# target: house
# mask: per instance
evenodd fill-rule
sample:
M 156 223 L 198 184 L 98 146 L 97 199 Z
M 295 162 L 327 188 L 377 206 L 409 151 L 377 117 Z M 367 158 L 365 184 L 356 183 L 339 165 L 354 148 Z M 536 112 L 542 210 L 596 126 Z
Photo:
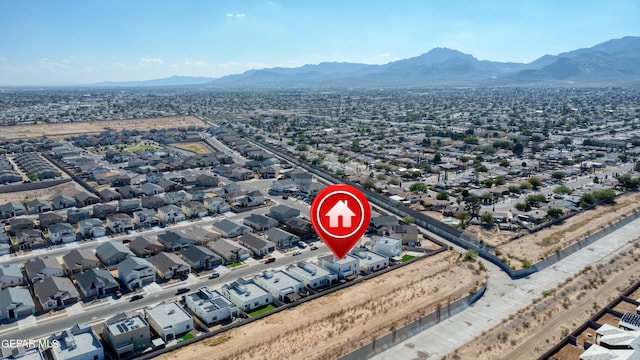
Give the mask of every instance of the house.
M 286 303 L 292 302 L 300 298 L 299 294 L 303 292 L 304 288 L 304 284 L 283 271 L 278 270 L 278 271 L 267 270 L 254 278 L 254 282 L 261 287 L 269 292 L 274 298 Z
M 72 225 L 68 223 L 57 223 L 49 225 L 48 230 L 50 242 L 53 244 L 68 243 L 76 241 L 76 234 Z
M 384 236 L 374 242 L 372 249 L 374 252 L 389 258 L 400 256 L 402 252 L 402 240 L 390 237 Z
M 50 344 L 58 344 L 50 348 L 51 357 L 55 360 L 71 359 L 76 360 L 85 359 L 104 360 L 105 356 L 104 349 L 100 339 L 91 326 L 83 324 L 76 324 L 70 329 L 50 335 L 48 338 Z
M 194 218 L 207 216 L 208 212 L 200 201 L 185 201 L 182 205 L 182 211 L 185 215 L 185 217 L 190 218 Z
M 221 176 L 228 177 L 230 177 L 232 174 L 232 170 L 233 170 L 230 166 L 226 165 L 218 165 L 212 169 L 213 172 Z
M 133 222 L 140 228 L 149 228 L 160 224 L 160 219 L 156 215 L 155 211 L 152 209 L 141 209 L 133 213 Z
M 219 232 L 223 237 L 230 238 L 234 238 L 242 235 L 251 231 L 249 227 L 237 223 L 231 220 L 227 219 L 221 219 L 211 225 L 215 231 Z
M 292 208 L 288 206 L 279 204 L 270 208 L 268 215 L 272 218 L 278 221 L 283 224 L 288 220 L 292 218 L 300 216 L 300 210 Z
M 229 319 L 232 319 L 239 316 L 239 311 L 238 306 L 223 296 L 217 291 L 203 286 L 199 288 L 197 292 L 192 293 L 185 296 L 185 306 L 204 323 L 210 325 Z
M 142 184 L 140 188 L 143 193 L 148 196 L 156 195 L 164 193 L 164 189 L 160 186 L 159 185 L 148 182 L 143 184 Z
M 279 222 L 275 219 L 263 215 L 255 214 L 251 214 L 243 219 L 243 224 L 248 226 L 252 228 L 253 230 L 261 232 L 271 228 L 279 225 Z
M 32 219 L 24 217 L 13 217 L 15 218 L 11 218 L 7 221 L 8 223 L 10 228 L 10 232 L 16 235 L 19 231 L 29 229 L 34 229 L 35 227 L 35 223 Z
M 194 245 L 195 241 L 186 237 L 181 233 L 173 231 L 168 231 L 158 235 L 158 240 L 164 247 L 165 251 L 176 252 Z
M 184 201 L 186 201 L 186 192 L 184 191 L 180 191 L 176 192 L 172 192 L 166 193 L 164 197 L 165 201 L 166 204 L 170 205 L 181 206 Z
M 206 198 L 203 203 L 204 207 L 211 213 L 213 214 L 222 213 L 229 211 L 230 209 L 228 205 L 224 199 L 220 197 L 215 197 L 211 198 Z
M 125 358 L 131 358 L 136 354 L 145 350 L 151 346 L 151 339 L 150 326 L 140 313 L 119 313 L 104 322 L 102 336 L 107 347 L 116 355 L 118 359 Z
M 181 277 L 186 277 L 190 272 L 190 266 L 176 254 L 172 253 L 161 252 L 147 259 L 154 266 L 159 277 L 166 280 Z
M 254 234 L 250 233 L 246 233 L 239 238 L 239 244 L 244 246 L 253 252 L 255 256 L 260 257 L 272 252 L 275 251 L 275 244 L 268 240 L 262 238 Z
M 122 212 L 127 213 L 131 213 L 141 208 L 141 200 L 138 198 L 133 198 L 131 199 L 122 199 L 118 201 L 118 211 L 122 213 Z
M 246 312 L 269 305 L 274 300 L 271 294 L 250 280 L 246 280 L 241 277 L 229 284 L 222 285 L 222 294 L 239 307 L 242 310 Z
M 74 197 L 78 205 L 83 207 L 86 206 L 96 204 L 100 202 L 100 198 L 94 194 L 86 191 L 82 191 L 78 193 L 74 196 Z
M 126 185 L 119 187 L 115 190 L 121 194 L 123 199 L 131 199 L 140 197 L 144 195 L 143 191 L 139 188 L 129 185 Z
M 88 209 L 83 209 L 69 208 L 71 209 L 67 209 L 67 221 L 68 223 L 75 224 L 82 220 L 88 219 L 91 217 L 90 213 Z
M 199 189 L 194 189 L 192 188 L 186 192 L 186 200 L 192 201 L 196 201 L 203 202 L 206 197 L 206 196 L 205 192 Z
M 282 248 L 286 248 L 290 247 L 300 241 L 300 237 L 295 235 L 276 227 L 273 227 L 264 232 L 266 239 L 274 243 L 277 247 Z
M 196 177 L 196 184 L 195 182 L 196 187 L 203 188 L 208 188 L 217 187 L 219 183 L 219 177 L 213 174 L 208 174 L 204 173 L 206 174 L 201 174 Z
M 122 195 L 118 192 L 109 188 L 105 188 L 105 189 L 99 191 L 98 194 L 101 200 L 105 202 L 120 200 L 122 199 Z
M 107 216 L 107 226 L 111 231 L 113 233 L 121 233 L 126 231 L 130 231 L 134 230 L 134 226 L 133 219 L 129 215 L 122 213 L 118 213 L 113 215 Z
M 85 299 L 104 296 L 115 293 L 115 291 L 120 289 L 120 285 L 110 272 L 104 269 L 98 268 L 91 268 L 75 275 L 75 280 L 81 295 Z
M 36 257 L 28 259 L 24 264 L 25 272 L 29 281 L 35 283 L 54 276 L 59 277 L 64 276 L 64 271 L 62 266 L 55 257 L 44 256 L 42 257 Z
M 303 282 L 307 286 L 313 289 L 316 289 L 327 286 L 337 280 L 337 275 L 329 272 L 329 271 L 309 262 L 301 261 L 286 268 L 286 272 L 294 278 Z
M 316 182 L 313 182 L 308 185 L 300 187 L 300 193 L 313 197 L 317 196 L 319 192 L 323 190 L 326 186 L 320 183 Z
M 185 237 L 194 240 L 196 244 L 201 245 L 207 245 L 209 242 L 218 240 L 221 236 L 220 234 L 212 230 L 208 230 L 201 226 L 191 226 L 183 228 L 178 231 Z
M 97 257 L 94 252 L 88 249 L 73 249 L 63 256 L 63 268 L 67 274 L 74 274 L 74 273 L 86 271 L 86 270 L 96 268 L 100 266 L 100 261 Z
M 54 209 L 56 210 L 69 208 L 76 207 L 77 203 L 75 199 L 71 197 L 65 195 L 59 194 L 52 198 L 51 203 Z
M 223 258 L 226 264 L 244 260 L 251 256 L 251 251 L 246 248 L 235 243 L 234 241 L 222 238 L 214 242 L 209 242 L 208 247 Z
M 384 235 L 386 231 L 387 231 L 394 226 L 399 224 L 397 218 L 389 215 L 385 216 L 372 217 L 370 223 L 368 231 L 380 235 Z
M 182 212 L 180 208 L 174 205 L 167 205 L 158 209 L 158 217 L 162 223 L 166 224 L 170 224 L 180 222 L 185 220 L 185 216 L 183 212 Z
M 162 303 L 152 308 L 145 308 L 145 317 L 148 323 L 155 332 L 157 334 L 166 342 L 170 341 L 177 338 L 182 335 L 191 331 L 194 329 L 193 317 L 181 306 L 175 302 Z
M 181 257 L 196 271 L 201 270 L 206 270 L 211 269 L 217 266 L 222 265 L 223 261 L 221 257 L 205 247 L 196 245 L 181 250 L 180 253 Z
M 294 169 L 285 173 L 285 177 L 294 180 L 294 181 L 296 185 L 301 187 L 310 185 L 312 181 L 312 175 L 309 173 L 303 170 L 299 169 Z
M 154 239 L 150 239 L 142 236 L 138 236 L 129 243 L 129 247 L 132 252 L 137 256 L 145 258 L 156 254 L 164 250 L 164 246 L 160 242 Z
M 264 205 L 266 200 L 264 196 L 260 190 L 256 190 L 251 192 L 250 192 L 243 196 L 239 197 L 239 206 L 244 207 L 252 207 Z
M 277 192 L 283 193 L 286 192 L 295 192 L 297 189 L 296 185 L 293 179 L 287 178 L 283 179 L 275 180 L 272 183 L 271 189 Z
M 31 315 L 35 315 L 36 309 L 35 304 L 29 290 L 25 288 L 19 288 L 9 287 L 0 291 L 0 320 L 12 320 Z
M 389 258 L 378 254 L 374 252 L 364 249 L 359 248 L 352 250 L 351 255 L 358 258 L 359 262 L 360 270 L 367 273 L 371 273 L 385 268 L 389 265 Z
M 333 255 L 326 255 L 318 258 L 320 265 L 332 273 L 337 275 L 339 280 L 355 277 L 360 271 L 358 258 L 350 255 L 346 255 L 343 259 L 338 259 Z
M 117 265 L 118 277 L 125 287 L 132 291 L 141 288 L 147 284 L 155 282 L 155 269 L 149 261 L 143 258 L 133 257 L 128 257 Z
M 26 207 L 29 214 L 38 214 L 48 212 L 52 210 L 52 208 L 51 204 L 43 200 L 38 199 L 34 199 L 34 200 L 29 201 L 26 203 Z
M 93 206 L 93 217 L 104 219 L 111 215 L 115 215 L 117 212 L 117 205 L 111 204 L 97 204 Z
M 61 308 L 79 301 L 80 297 L 79 293 L 69 278 L 53 276 L 55 277 L 49 277 L 41 281 L 34 283 L 33 288 L 34 294 L 44 312 Z
M 26 210 L 24 206 L 19 202 L 12 201 L 4 204 L 0 205 L 0 214 L 4 219 L 13 218 L 11 217 L 26 215 Z
M 293 217 L 285 222 L 285 230 L 293 234 L 299 236 L 303 240 L 309 239 L 316 236 L 311 223 L 307 220 L 297 217 Z
M 78 230 L 79 234 L 83 236 L 85 239 L 90 238 L 94 238 L 101 237 L 106 235 L 106 231 L 101 220 L 93 218 L 88 219 L 82 220 L 78 222 Z
M 274 167 L 270 166 L 265 166 L 267 167 L 259 168 L 257 171 L 261 178 L 264 179 L 272 179 L 277 177 L 278 173 L 278 172 Z
M 148 196 L 142 197 L 141 202 L 141 207 L 144 208 L 153 209 L 157 209 L 165 205 L 165 203 L 164 198 L 163 198 L 159 196 L 155 195 L 153 196 Z
M 46 212 L 48 213 L 43 213 L 38 215 L 39 223 L 41 229 L 43 230 L 47 229 L 48 226 L 52 224 L 60 223 L 64 222 L 64 218 L 63 216 L 53 212 Z
M 238 193 L 242 191 L 241 187 L 238 183 L 232 182 L 228 184 L 223 186 L 220 193 L 223 195 L 233 194 Z
M 132 252 L 121 242 L 111 241 L 113 242 L 106 242 L 100 245 L 96 249 L 96 256 L 108 267 L 113 267 L 122 261 L 126 258 L 130 256 L 134 256 Z
M 22 250 L 26 250 L 40 248 L 46 246 L 47 242 L 44 237 L 43 233 L 38 229 L 27 229 L 19 231 L 16 235 L 16 241 L 11 244 L 11 245 L 15 251 Z
M 402 225 L 398 224 L 396 225 L 392 225 L 390 229 L 388 229 L 388 236 L 393 238 L 397 238 L 402 240 L 402 244 L 407 245 L 414 245 L 418 243 L 418 238 L 419 232 L 417 226 L 413 225 Z
M 24 286 L 26 283 L 21 268 L 19 264 L 2 264 L 0 267 L 0 289 L 3 289 L 7 287 L 20 286 Z

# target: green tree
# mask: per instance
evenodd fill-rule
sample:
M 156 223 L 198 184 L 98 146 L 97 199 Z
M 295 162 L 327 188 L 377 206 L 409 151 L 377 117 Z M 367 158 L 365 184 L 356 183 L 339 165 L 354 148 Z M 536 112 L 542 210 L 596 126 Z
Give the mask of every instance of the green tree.
M 488 188 L 492 187 L 494 183 L 492 179 L 488 178 L 486 179 L 481 181 L 481 183 L 484 187 Z
M 521 190 L 520 186 L 516 185 L 510 185 L 508 188 L 510 193 L 514 194 L 518 194 L 522 191 Z
M 522 143 L 518 142 L 517 141 L 514 145 L 513 150 L 512 150 L 514 155 L 516 156 L 520 156 L 522 155 L 524 151 L 524 147 Z
M 439 200 L 448 201 L 449 199 L 449 193 L 446 191 L 441 191 L 436 195 L 436 199 Z
M 464 254 L 463 257 L 463 261 L 467 261 L 471 262 L 475 261 L 478 255 L 477 251 L 476 251 L 472 249 L 468 249 Z
M 298 151 L 308 151 L 309 149 L 308 145 L 304 144 L 298 144 L 295 149 Z
M 411 184 L 409 188 L 410 191 L 415 193 L 420 192 L 426 193 L 428 190 L 428 188 L 426 184 L 422 182 L 417 182 L 412 184 Z
M 567 195 L 572 193 L 573 191 L 573 190 L 565 185 L 562 185 L 557 187 L 552 191 L 557 194 L 562 194 Z
M 358 139 L 354 139 L 352 142 L 351 149 L 354 152 L 360 152 L 361 150 L 360 144 Z
M 545 202 L 546 200 L 546 196 L 543 194 L 532 194 L 526 197 L 526 203 L 533 207 L 534 206 L 539 206 L 537 205 L 541 202 Z
M 520 189 L 523 190 L 529 190 L 533 188 L 532 184 L 528 181 L 526 181 L 520 184 Z
M 615 199 L 616 195 L 614 190 L 612 189 L 605 189 L 601 190 L 598 190 L 593 192 L 593 196 L 595 200 L 601 202 L 610 204 L 615 202 Z
M 506 179 L 502 176 L 499 176 L 494 179 L 494 184 L 497 186 L 501 186 L 505 184 L 506 183 Z
M 531 177 L 528 181 L 531 185 L 534 190 L 536 190 L 542 185 L 542 181 L 539 178 L 535 177 Z
M 530 211 L 531 209 L 530 205 L 527 203 L 518 202 L 513 206 L 519 211 L 524 211 L 522 212 Z
M 560 217 L 564 214 L 563 210 L 559 208 L 549 208 L 547 212 L 547 217 L 550 219 L 556 219 Z
M 464 227 L 465 225 L 465 221 L 469 219 L 471 216 L 468 212 L 464 211 L 459 211 L 455 213 L 454 216 L 456 219 L 460 220 L 461 227 Z
M 439 153 L 435 153 L 433 160 L 433 164 L 435 164 L 436 165 L 441 163 L 442 162 L 441 155 Z
M 411 216 L 406 216 L 402 218 L 402 221 L 406 224 L 410 225 L 414 223 L 416 219 Z
M 504 167 L 508 167 L 510 166 L 510 162 L 506 159 L 502 159 L 499 163 L 500 166 Z
M 480 217 L 481 222 L 489 226 L 489 225 L 493 225 L 495 221 L 492 213 L 488 212 L 484 212 Z
M 566 177 L 566 173 L 562 171 L 556 171 L 552 173 L 552 177 L 555 179 L 560 180 L 564 179 Z

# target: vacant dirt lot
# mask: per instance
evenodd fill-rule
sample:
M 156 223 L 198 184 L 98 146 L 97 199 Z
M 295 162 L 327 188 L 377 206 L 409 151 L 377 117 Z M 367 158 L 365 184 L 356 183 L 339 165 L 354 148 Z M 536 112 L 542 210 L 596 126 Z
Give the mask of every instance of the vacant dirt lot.
M 73 197 L 76 194 L 84 189 L 75 182 L 72 181 L 67 183 L 62 184 L 42 189 L 8 193 L 0 194 L 0 204 L 2 204 L 11 201 L 15 201 L 20 202 L 25 199 L 39 199 L 47 201 L 59 194 L 65 195 Z
M 71 135 L 98 133 L 108 129 L 119 131 L 125 129 L 145 131 L 151 129 L 160 129 L 193 126 L 205 126 L 205 123 L 195 117 L 189 116 L 174 117 L 139 119 L 97 121 L 66 123 L 26 125 L 18 125 L 7 127 L 1 127 L 0 132 L 4 138 L 13 139 L 18 139 L 43 136 L 54 137 L 60 137 Z
M 459 253 L 446 252 L 414 263 L 357 285 L 303 304 L 295 308 L 275 314 L 263 319 L 165 355 L 162 359 L 201 359 L 204 354 L 216 354 L 217 359 L 333 359 L 345 354 L 437 308 L 438 304 L 445 306 L 448 300 L 452 301 L 468 294 L 469 290 L 478 286 L 486 280 L 485 273 L 480 270 L 478 263 L 459 263 Z
M 181 149 L 185 150 L 198 154 L 207 154 L 213 152 L 213 151 L 208 145 L 203 142 L 190 142 L 186 143 L 178 143 L 170 144 L 170 146 Z
M 640 278 L 640 239 L 636 239 L 632 250 L 624 252 L 608 261 L 585 268 L 581 273 L 570 279 L 557 289 L 546 292 L 529 307 L 511 315 L 509 319 L 464 346 L 445 358 L 453 359 L 534 359 L 539 357 L 561 340 L 564 336 L 573 331 Z

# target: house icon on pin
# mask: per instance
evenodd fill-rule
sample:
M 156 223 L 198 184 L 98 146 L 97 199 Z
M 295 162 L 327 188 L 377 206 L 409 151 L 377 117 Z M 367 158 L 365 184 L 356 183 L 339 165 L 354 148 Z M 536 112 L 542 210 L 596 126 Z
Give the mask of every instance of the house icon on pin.
M 339 224 L 339 218 L 342 217 L 342 227 L 347 228 L 351 227 L 351 218 L 357 215 L 347 206 L 347 200 L 342 200 L 344 201 L 339 201 L 324 215 L 330 218 L 329 227 L 334 228 L 340 227 Z

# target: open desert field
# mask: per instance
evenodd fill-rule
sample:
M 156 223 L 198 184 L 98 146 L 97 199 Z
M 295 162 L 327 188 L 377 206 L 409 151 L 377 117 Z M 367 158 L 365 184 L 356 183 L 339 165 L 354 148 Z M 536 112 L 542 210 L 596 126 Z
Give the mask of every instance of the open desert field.
M 205 143 L 201 141 L 199 142 L 178 143 L 170 144 L 170 146 L 181 149 L 185 150 L 198 154 L 208 154 L 214 151 Z
M 53 137 L 61 137 L 72 135 L 98 133 L 108 129 L 119 131 L 124 129 L 145 131 L 151 129 L 159 129 L 174 128 L 192 126 L 206 126 L 206 124 L 197 118 L 192 116 L 178 116 L 173 117 L 138 119 L 112 120 L 65 123 L 46 124 L 18 125 L 4 127 L 0 128 L 0 133 L 4 138 L 11 139 L 19 139 L 44 136 Z
M 435 310 L 438 306 L 446 306 L 447 301 L 461 298 L 486 281 L 486 276 L 477 262 L 460 262 L 460 254 L 449 251 L 402 267 L 372 279 L 281 312 L 238 328 L 164 355 L 160 359 L 201 359 L 204 354 L 214 354 L 219 359 L 335 359 L 420 317 Z

